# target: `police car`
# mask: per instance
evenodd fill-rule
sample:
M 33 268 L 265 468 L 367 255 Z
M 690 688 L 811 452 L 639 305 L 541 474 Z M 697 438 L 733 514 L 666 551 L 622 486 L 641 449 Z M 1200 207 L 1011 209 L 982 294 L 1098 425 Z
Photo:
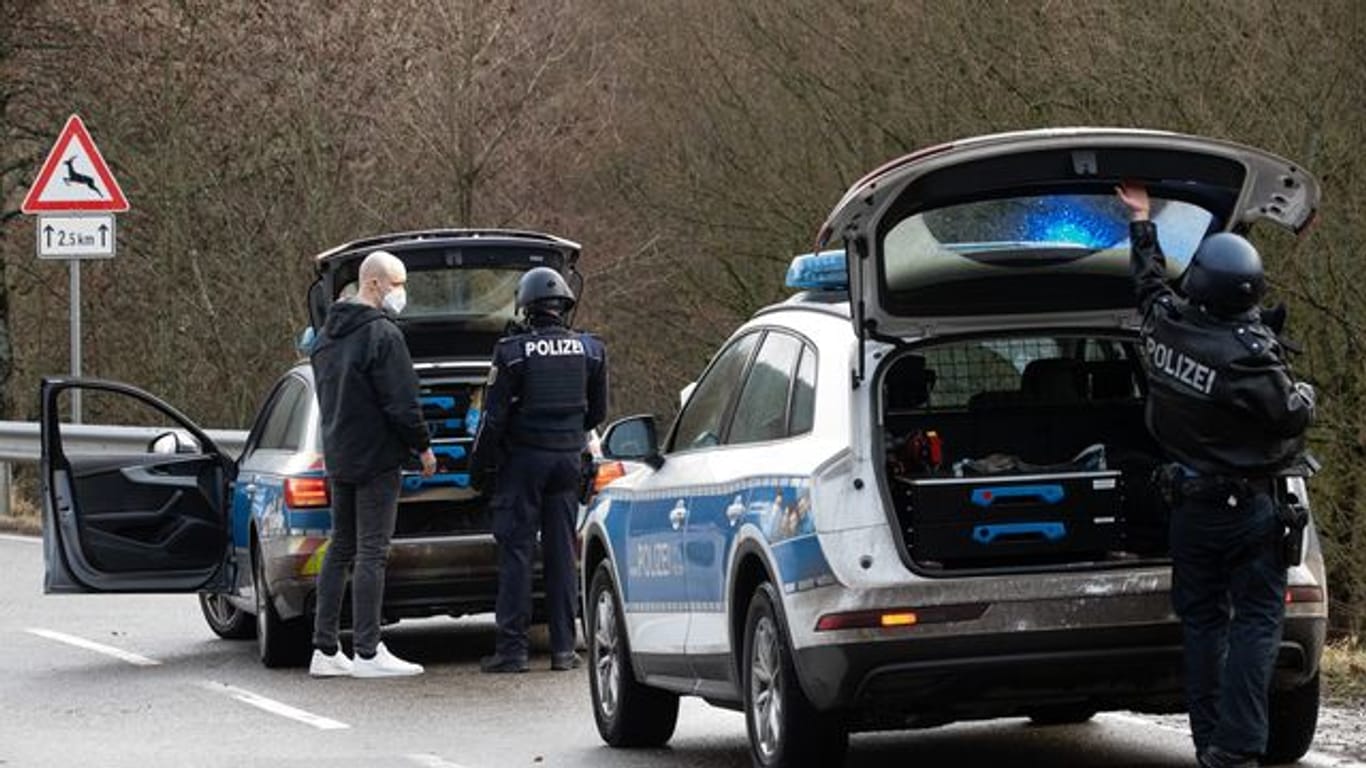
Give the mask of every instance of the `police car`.
M 1253 148 L 1204 138 L 1137 130 L 1055 129 L 980 137 L 925 149 L 879 168 L 849 188 L 819 232 L 819 247 L 842 246 L 794 260 L 787 279 L 801 293 L 757 313 L 720 347 L 661 440 L 649 415 L 621 420 L 604 432 L 604 455 L 644 463 L 598 495 L 584 525 L 583 589 L 593 711 L 602 738 L 615 747 L 660 745 L 672 736 L 681 694 L 744 712 L 756 766 L 838 765 L 851 732 L 926 727 L 961 720 L 1022 716 L 1046 724 L 1083 722 L 1102 710 L 1181 711 L 1181 629 L 1170 605 L 1167 512 L 1150 478 L 1163 459 L 1142 422 L 1145 391 L 1125 212 L 1113 187 L 1126 178 L 1147 184 L 1172 278 L 1179 276 L 1204 234 L 1266 224 L 1299 232 L 1310 224 L 1320 200 L 1316 181 L 1296 164 Z M 1327 598 L 1322 555 L 1312 525 L 1303 534 L 1304 559 L 1290 570 L 1286 623 L 1275 674 L 1268 761 L 1290 761 L 1307 751 L 1315 727 Z M 1307 507 L 1304 481 L 1284 478 L 1284 492 Z
M 149 393 L 118 382 L 54 379 L 42 383 L 42 478 L 47 592 L 198 592 L 203 615 L 212 632 L 227 639 L 256 637 L 259 658 L 269 668 L 307 662 L 317 577 L 332 529 L 329 490 L 322 454 L 320 416 L 312 370 L 306 360 L 289 367 L 265 395 L 240 456 L 231 457 L 185 415 Z M 480 419 L 493 348 L 514 317 L 514 289 L 525 271 L 542 265 L 558 269 L 580 293 L 579 244 L 543 233 L 507 230 L 440 229 L 382 235 L 340 245 L 314 257 L 316 280 L 307 292 L 310 322 L 302 347 L 335 300 L 356 294 L 361 261 L 379 247 L 402 258 L 408 270 L 408 304 L 397 318 L 419 376 L 421 402 L 439 465 L 434 477 L 422 478 L 415 456 L 403 470 L 403 484 L 385 579 L 384 620 L 490 612 L 497 593 L 497 554 L 489 496 L 470 487 L 469 453 Z M 64 440 L 64 415 L 74 392 L 82 392 L 88 416 L 166 430 L 144 451 L 96 450 Z M 543 593 L 538 565 L 534 589 L 537 614 Z M 622 470 L 616 463 L 603 474 L 603 483 Z

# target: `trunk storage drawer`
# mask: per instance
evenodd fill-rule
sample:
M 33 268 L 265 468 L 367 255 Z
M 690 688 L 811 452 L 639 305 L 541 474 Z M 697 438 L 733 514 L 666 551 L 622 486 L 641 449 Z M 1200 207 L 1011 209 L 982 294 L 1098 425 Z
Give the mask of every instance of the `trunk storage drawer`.
M 961 478 L 898 480 L 896 489 L 910 522 L 906 532 L 912 558 L 916 561 L 1002 563 L 1017 559 L 1102 553 L 1123 548 L 1123 532 L 1121 472 L 1115 471 Z

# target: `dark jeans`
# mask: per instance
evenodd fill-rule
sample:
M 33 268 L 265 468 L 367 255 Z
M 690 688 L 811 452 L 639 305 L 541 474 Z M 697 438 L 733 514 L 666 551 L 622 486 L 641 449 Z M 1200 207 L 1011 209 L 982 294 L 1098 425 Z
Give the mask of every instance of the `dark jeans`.
M 337 646 L 341 610 L 348 568 L 354 567 L 352 577 L 352 616 L 354 649 L 357 655 L 368 657 L 374 655 L 381 636 L 380 625 L 387 555 L 395 525 L 401 473 L 396 468 L 364 483 L 331 482 L 332 535 L 317 582 L 316 616 L 313 641 L 316 648 Z
M 1260 754 L 1266 749 L 1268 693 L 1281 638 L 1286 577 L 1277 542 L 1281 528 L 1270 496 L 1259 494 L 1230 507 L 1226 500 L 1184 500 L 1172 516 L 1171 544 L 1174 563 L 1172 600 L 1183 626 L 1186 694 L 1193 740 L 1198 751 L 1213 745 L 1235 753 Z
M 528 656 L 527 630 L 531 620 L 533 559 L 538 529 L 542 548 L 551 651 L 564 654 L 574 649 L 574 622 L 577 591 L 573 546 L 581 456 L 579 451 L 549 451 L 519 446 L 510 451 L 504 466 L 500 468 L 495 496 L 493 528 L 499 547 L 499 582 L 495 609 L 497 625 L 496 653 L 501 657 L 523 659 Z

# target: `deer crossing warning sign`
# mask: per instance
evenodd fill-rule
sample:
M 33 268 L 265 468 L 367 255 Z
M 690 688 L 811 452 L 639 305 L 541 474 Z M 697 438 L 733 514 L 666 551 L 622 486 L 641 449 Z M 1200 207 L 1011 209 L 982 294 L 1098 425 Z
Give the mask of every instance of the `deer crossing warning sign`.
M 67 121 L 42 166 L 36 180 L 22 203 L 21 209 L 24 214 L 58 213 L 111 213 L 128 211 L 129 205 L 122 191 L 79 116 L 73 114 Z

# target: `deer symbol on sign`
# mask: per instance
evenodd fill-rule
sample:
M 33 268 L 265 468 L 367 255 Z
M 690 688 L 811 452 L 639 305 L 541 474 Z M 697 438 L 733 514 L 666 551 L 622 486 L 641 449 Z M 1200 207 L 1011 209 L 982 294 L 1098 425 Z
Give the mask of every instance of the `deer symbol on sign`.
M 103 195 L 96 185 L 94 179 L 75 170 L 74 166 L 74 162 L 77 156 L 75 154 L 63 162 L 67 169 L 63 182 L 67 185 L 78 184 L 90 188 L 98 197 Z

